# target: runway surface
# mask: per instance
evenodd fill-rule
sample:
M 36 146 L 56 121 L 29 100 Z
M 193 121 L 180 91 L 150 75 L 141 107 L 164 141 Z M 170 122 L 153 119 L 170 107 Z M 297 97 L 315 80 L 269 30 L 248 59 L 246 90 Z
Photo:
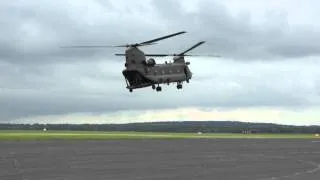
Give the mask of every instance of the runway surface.
M 103 180 L 154 180 L 175 179 L 192 180 L 196 179 L 207 180 L 289 180 L 320 180 L 320 141 L 304 140 L 293 140 L 237 139 L 233 140 L 227 139 L 199 139 L 195 140 L 131 140 L 85 141 L 58 141 L 0 142 L 0 180 Z

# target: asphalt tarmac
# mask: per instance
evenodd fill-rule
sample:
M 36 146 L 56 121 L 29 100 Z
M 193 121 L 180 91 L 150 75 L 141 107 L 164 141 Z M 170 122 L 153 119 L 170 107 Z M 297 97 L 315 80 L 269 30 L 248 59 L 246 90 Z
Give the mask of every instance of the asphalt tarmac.
M 0 180 L 139 180 L 162 180 L 166 179 L 175 180 L 187 180 L 258 180 L 320 180 L 320 141 L 304 140 L 288 140 L 244 139 L 240 140 L 216 139 L 199 139 L 197 140 L 125 140 L 91 141 L 52 141 L 0 142 Z

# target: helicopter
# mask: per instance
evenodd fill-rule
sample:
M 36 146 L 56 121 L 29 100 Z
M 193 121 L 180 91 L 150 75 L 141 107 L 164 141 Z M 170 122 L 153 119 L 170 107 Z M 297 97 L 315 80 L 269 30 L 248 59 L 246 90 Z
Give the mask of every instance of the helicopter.
M 178 89 L 182 89 L 183 82 L 189 83 L 192 77 L 192 73 L 189 67 L 190 63 L 185 61 L 185 56 L 199 56 L 197 55 L 191 55 L 185 54 L 206 42 L 205 41 L 201 41 L 195 44 L 188 49 L 180 53 L 176 54 L 146 54 L 138 47 L 142 46 L 151 45 L 157 44 L 155 42 L 176 36 L 182 34 L 186 33 L 186 31 L 179 32 L 139 43 L 130 44 L 113 46 L 67 46 L 69 47 L 80 48 L 84 48 L 117 47 L 125 47 L 126 49 L 124 54 L 114 54 L 117 56 L 125 56 L 125 68 L 122 72 L 127 86 L 126 87 L 131 93 L 135 89 L 150 87 L 158 92 L 162 90 L 161 84 L 165 84 L 169 85 L 174 83 Z M 165 57 L 168 56 L 173 56 L 173 62 L 168 62 L 157 64 L 153 57 Z

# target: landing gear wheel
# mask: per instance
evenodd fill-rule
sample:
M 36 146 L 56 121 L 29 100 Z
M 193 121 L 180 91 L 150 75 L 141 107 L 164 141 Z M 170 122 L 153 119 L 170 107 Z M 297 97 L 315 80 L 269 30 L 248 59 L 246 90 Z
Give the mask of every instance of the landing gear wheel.
M 134 90 L 130 89 L 129 88 L 129 92 L 132 92 Z
M 155 85 L 152 85 L 152 89 L 154 90 L 155 89 Z
M 163 89 L 159 86 L 157 86 L 156 89 L 157 92 L 161 91 Z
M 178 84 L 177 87 L 177 89 L 182 89 L 182 84 Z

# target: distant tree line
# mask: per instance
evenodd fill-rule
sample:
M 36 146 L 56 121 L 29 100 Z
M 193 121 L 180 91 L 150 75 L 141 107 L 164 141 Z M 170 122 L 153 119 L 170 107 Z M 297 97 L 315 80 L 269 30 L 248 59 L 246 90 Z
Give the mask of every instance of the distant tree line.
M 0 130 L 42 130 L 45 128 L 50 131 L 51 130 L 63 130 L 86 131 L 125 131 L 148 132 L 191 132 L 214 133 L 320 133 L 320 126 L 302 126 L 282 125 L 267 123 L 250 123 L 231 121 L 184 121 L 180 122 L 162 122 L 140 123 L 118 124 L 8 124 L 0 124 Z

